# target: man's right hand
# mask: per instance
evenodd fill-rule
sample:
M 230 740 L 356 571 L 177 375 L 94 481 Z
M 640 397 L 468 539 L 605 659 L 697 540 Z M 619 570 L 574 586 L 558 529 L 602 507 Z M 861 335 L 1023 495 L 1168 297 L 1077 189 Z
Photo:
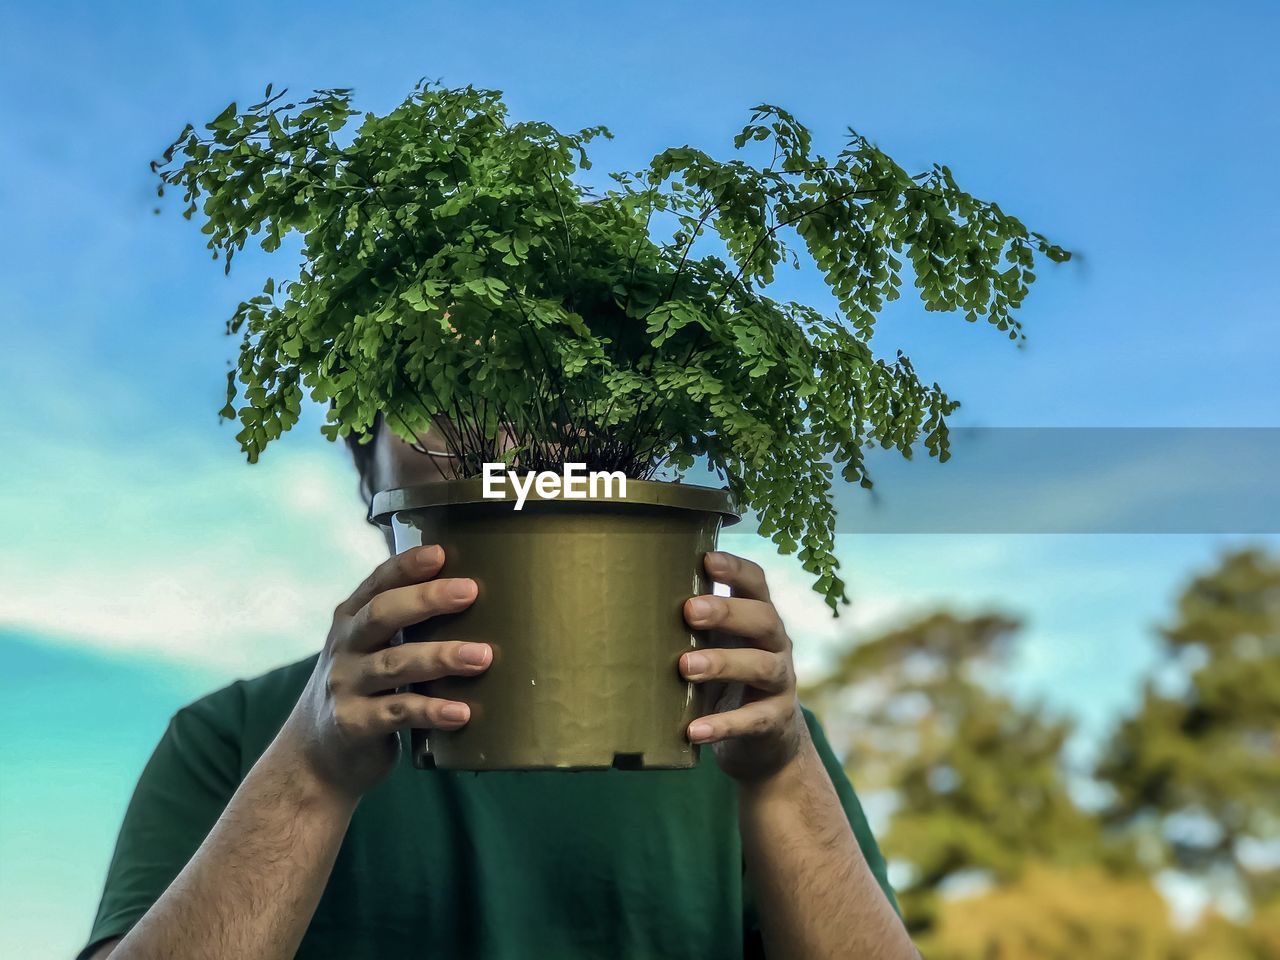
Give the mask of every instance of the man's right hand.
M 444 564 L 443 550 L 434 545 L 407 550 L 384 563 L 335 611 L 328 639 L 302 695 L 277 736 L 251 768 L 195 854 L 123 940 L 102 945 L 94 956 L 129 958 L 181 957 L 211 960 L 283 960 L 294 956 L 323 893 L 359 797 L 390 772 L 398 755 L 397 731 L 405 726 L 456 730 L 469 720 L 467 705 L 394 690 L 403 685 L 452 675 L 473 676 L 485 671 L 493 657 L 488 645 L 444 641 L 391 645 L 399 630 L 438 615 L 463 611 L 476 599 L 477 585 L 470 579 L 436 579 Z
M 457 613 L 471 605 L 478 591 L 473 579 L 435 579 L 444 564 L 444 551 L 435 545 L 412 548 L 385 561 L 335 611 L 328 637 L 310 680 L 283 729 L 281 738 L 294 746 L 302 763 L 324 784 L 353 801 L 390 773 L 398 754 L 397 730 L 407 727 L 456 730 L 469 720 L 469 708 L 463 703 L 396 691 L 399 686 L 451 676 L 474 676 L 486 670 L 493 657 L 488 644 L 447 641 L 392 645 L 399 630 L 441 614 Z

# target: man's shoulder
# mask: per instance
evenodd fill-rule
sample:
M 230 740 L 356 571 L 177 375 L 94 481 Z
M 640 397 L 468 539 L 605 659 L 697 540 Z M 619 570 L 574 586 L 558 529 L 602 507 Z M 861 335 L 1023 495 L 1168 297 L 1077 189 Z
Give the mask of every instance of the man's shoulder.
M 274 669 L 254 677 L 237 680 L 207 694 L 180 709 L 175 715 L 173 723 L 177 726 L 195 724 L 211 727 L 242 740 L 271 739 L 293 708 L 313 670 L 318 654 Z

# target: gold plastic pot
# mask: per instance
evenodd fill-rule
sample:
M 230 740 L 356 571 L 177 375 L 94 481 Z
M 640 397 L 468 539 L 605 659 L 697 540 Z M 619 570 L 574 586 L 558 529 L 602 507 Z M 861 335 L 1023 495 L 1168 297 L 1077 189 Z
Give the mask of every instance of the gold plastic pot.
M 458 731 L 411 731 L 412 756 L 416 767 L 469 770 L 625 768 L 688 768 L 697 764 L 698 749 L 686 739 L 687 724 L 707 711 L 697 688 L 678 673 L 679 657 L 705 640 L 684 622 L 682 607 L 689 596 L 711 591 L 702 558 L 715 547 L 720 527 L 739 520 L 727 491 L 691 485 L 628 480 L 625 497 L 574 500 L 538 497 L 532 490 L 520 511 L 514 510 L 515 494 L 504 485 L 503 499 L 484 499 L 482 479 L 441 482 L 377 493 L 373 505 L 374 520 L 391 526 L 398 553 L 422 544 L 440 544 L 446 555 L 442 576 L 473 578 L 479 596 L 467 611 L 426 621 L 404 631 L 405 642 L 457 640 L 486 642 L 494 649 L 490 668 L 478 677 L 447 678 L 413 687 L 418 692 L 468 703 L 471 720 Z

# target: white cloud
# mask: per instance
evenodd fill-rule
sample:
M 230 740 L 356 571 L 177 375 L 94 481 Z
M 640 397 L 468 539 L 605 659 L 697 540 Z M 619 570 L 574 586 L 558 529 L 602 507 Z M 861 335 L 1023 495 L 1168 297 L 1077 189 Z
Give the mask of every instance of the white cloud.
M 0 624 L 21 627 L 67 644 L 134 652 L 200 665 L 221 675 L 252 673 L 315 651 L 323 640 L 332 609 L 387 553 L 380 533 L 366 523 L 351 466 L 341 448 L 304 436 L 288 436 L 257 465 L 247 467 L 225 433 L 199 441 L 168 433 L 124 450 L 61 431 L 25 439 L 0 438 L 0 448 L 19 451 L 0 473 Z M 762 537 L 728 531 L 721 547 L 761 562 L 796 647 L 797 666 L 803 680 L 815 677 L 847 638 L 866 635 L 939 607 L 968 613 L 992 608 L 1028 616 L 1028 626 L 1009 682 L 1103 721 L 1134 694 L 1136 676 L 1151 664 L 1151 628 L 1165 614 L 1183 577 L 1212 558 L 1228 537 L 840 535 L 837 549 L 853 603 L 834 619 L 794 558 L 780 557 Z
M 248 674 L 315 651 L 324 638 L 332 608 L 387 554 L 381 534 L 365 522 L 352 469 L 342 449 L 296 436 L 280 442 L 258 465 L 247 466 L 231 444 L 206 445 L 172 438 L 157 439 L 144 449 L 112 449 L 85 438 L 40 436 L 16 468 L 0 476 L 0 507 L 6 519 L 0 542 L 0 621 L 71 645 L 143 654 L 200 665 L 220 675 Z M 721 545 L 763 564 L 775 600 L 796 643 L 798 665 L 808 674 L 817 671 L 842 636 L 882 624 L 901 614 L 904 599 L 878 585 L 874 590 L 855 583 L 855 602 L 834 619 L 794 558 L 782 558 L 759 536 L 727 534 Z
M 856 579 L 850 585 L 851 605 L 841 608 L 839 617 L 834 617 L 822 597 L 812 589 L 813 579 L 794 557 L 781 557 L 769 542 L 754 534 L 729 534 L 721 535 L 721 548 L 753 560 L 765 571 L 771 596 L 793 641 L 797 672 L 803 680 L 813 679 L 820 673 L 831 654 L 848 637 L 878 629 L 900 618 L 909 605 L 908 598 L 899 591 L 880 585 L 875 589 L 866 589 L 866 584 Z M 840 535 L 838 541 L 852 539 L 846 535 Z
M 365 522 L 351 467 L 337 448 L 272 450 L 262 463 L 249 468 L 232 450 L 209 450 L 179 442 L 154 446 L 151 452 L 111 450 L 42 438 L 18 468 L 0 479 L 0 502 L 7 520 L 0 544 L 0 622 L 76 645 L 139 653 L 199 664 L 221 674 L 251 673 L 314 652 L 323 641 L 332 609 L 387 553 L 381 535 Z

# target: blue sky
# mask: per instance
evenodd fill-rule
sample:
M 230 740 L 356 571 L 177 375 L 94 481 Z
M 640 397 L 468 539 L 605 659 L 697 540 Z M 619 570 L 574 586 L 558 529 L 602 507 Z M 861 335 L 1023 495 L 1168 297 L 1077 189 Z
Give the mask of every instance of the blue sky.
M 756 101 L 786 105 L 832 150 L 850 124 L 912 168 L 945 161 L 961 182 L 1082 255 L 1066 267 L 1044 271 L 1023 315 L 1031 340 L 1019 350 L 992 331 L 899 302 L 880 325 L 880 350 L 901 348 L 964 403 L 955 423 L 976 426 L 1280 426 L 1276 185 L 1270 173 L 1280 142 L 1275 5 L 1184 3 L 857 3 L 729 4 L 449 3 L 141 5 L 4 2 L 0 50 L 1 235 L 0 612 L 6 706 L 0 714 L 0 892 L 18 923 L 0 928 L 3 955 L 66 956 L 83 935 L 130 782 L 171 710 L 207 687 L 310 652 L 322 638 L 328 611 L 379 557 L 380 541 L 364 524 L 348 465 L 307 421 L 249 469 L 216 416 L 231 348 L 221 324 L 243 293 L 292 265 L 246 254 L 228 280 L 173 208 L 156 218 L 147 164 L 187 120 L 205 121 L 233 99 L 248 103 L 265 87 L 355 86 L 358 106 L 385 110 L 422 75 L 504 89 L 514 114 L 571 127 L 604 122 L 616 132 L 597 166 L 632 167 L 667 145 L 687 142 L 722 153 Z M 1220 535 L 844 535 L 841 546 L 856 607 L 833 626 L 792 566 L 748 538 L 731 545 L 768 561 L 806 669 L 817 669 L 842 631 L 885 623 L 938 603 L 1009 608 L 1027 619 L 1026 642 L 1011 687 L 1082 712 L 1087 728 L 1101 730 L 1133 697 L 1137 676 L 1153 662 L 1152 630 L 1181 582 L 1238 538 Z M 92 783 L 78 790 L 77 753 Z M 793 295 L 818 296 L 813 284 L 795 283 Z

